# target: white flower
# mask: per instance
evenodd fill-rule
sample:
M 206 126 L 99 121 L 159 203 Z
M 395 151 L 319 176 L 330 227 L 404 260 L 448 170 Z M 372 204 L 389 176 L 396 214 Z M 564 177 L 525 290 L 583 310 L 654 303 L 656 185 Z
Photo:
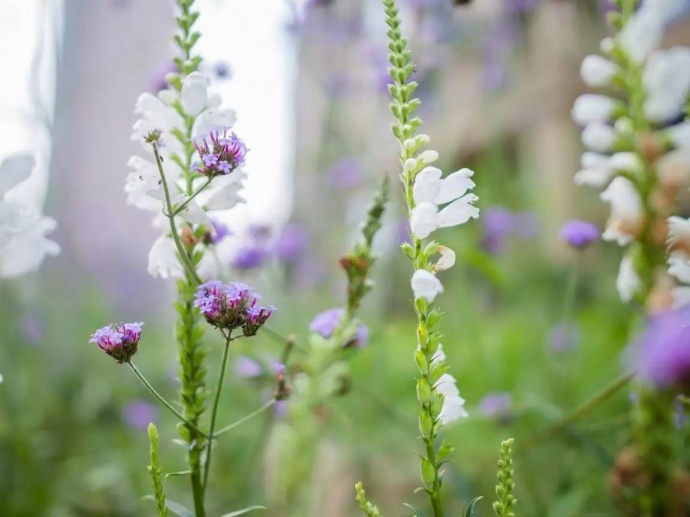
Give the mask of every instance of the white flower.
M 181 94 L 181 104 L 187 114 L 194 116 L 198 115 L 206 106 L 209 99 L 208 88 L 210 81 L 208 77 L 198 72 L 193 72 L 184 78 Z
M 166 278 L 170 277 L 177 278 L 184 278 L 184 272 L 183 268 L 179 261 L 175 244 L 171 237 L 162 234 L 154 243 L 149 253 L 149 257 L 148 270 L 150 275 L 154 277 Z
M 613 77 L 619 70 L 618 66 L 609 60 L 599 55 L 587 55 L 584 59 L 581 65 L 580 74 L 585 84 L 591 87 L 600 87 L 607 86 L 611 81 Z
M 229 210 L 245 200 L 239 194 L 243 188 L 243 182 L 245 175 L 241 169 L 237 169 L 230 174 L 214 178 L 211 188 L 199 195 L 200 199 L 200 204 L 207 210 Z
M 442 254 L 440 258 L 434 266 L 434 271 L 436 272 L 449 269 L 454 266 L 456 260 L 456 256 L 455 252 L 451 249 L 445 246 L 440 245 L 442 246 L 438 246 L 439 253 Z
M 610 119 L 616 108 L 616 101 L 609 97 L 603 95 L 593 94 L 583 94 L 577 98 L 573 106 L 571 113 L 573 120 L 578 124 L 583 126 L 595 122 L 604 122 Z
M 625 302 L 630 302 L 643 285 L 634 267 L 632 257 L 626 254 L 621 261 L 619 272 L 616 284 L 621 300 Z
M 143 210 L 156 211 L 160 211 L 164 205 L 164 194 L 160 175 L 156 165 L 145 159 L 138 156 L 132 156 L 127 165 L 134 170 L 128 174 L 125 186 L 125 191 L 127 194 L 127 203 L 135 206 Z
M 203 138 L 212 131 L 221 131 L 234 125 L 236 121 L 236 112 L 231 109 L 218 109 L 212 108 L 200 114 L 196 120 L 194 126 L 193 135 L 194 139 Z
M 669 138 L 675 147 L 686 149 L 690 149 L 690 121 L 685 121 L 668 128 L 666 131 Z
M 640 157 L 636 153 L 630 152 L 620 152 L 612 155 L 608 163 L 608 164 L 614 171 L 636 173 L 642 170 L 642 163 Z
M 443 395 L 443 404 L 441 412 L 439 416 L 439 420 L 442 425 L 447 425 L 456 421 L 461 418 L 469 416 L 464 407 L 465 401 L 460 395 L 456 385 L 456 380 L 451 374 L 444 373 L 434 386 L 435 390 Z
M 643 203 L 639 194 L 631 182 L 626 178 L 620 176 L 613 179 L 608 187 L 600 196 L 602 200 L 611 204 L 611 214 L 605 231 L 602 236 L 603 240 L 615 241 L 620 245 L 624 245 L 632 241 L 639 231 L 644 215 Z
M 623 49 L 633 61 L 640 63 L 644 62 L 648 55 L 659 46 L 663 35 L 664 25 L 663 15 L 660 10 L 646 5 L 636 12 L 626 24 L 619 34 L 618 41 Z
M 431 365 L 434 366 L 442 362 L 446 362 L 446 356 L 443 350 L 443 345 L 441 344 L 440 343 L 437 350 L 432 357 Z
M 682 111 L 683 106 L 690 92 L 690 48 L 680 47 L 675 47 L 668 50 L 654 52 L 650 57 L 644 70 L 643 79 L 644 85 L 647 91 L 644 107 L 645 114 L 650 121 L 661 124 L 668 122 L 678 116 Z
M 56 243 L 47 239 L 45 235 L 55 229 L 56 223 L 52 218 L 44 217 L 16 198 L 11 201 L 13 189 L 30 177 L 35 164 L 35 158 L 28 154 L 14 154 L 5 159 L 0 166 L 0 277 L 15 277 L 37 269 L 46 256 L 53 256 L 59 254 L 60 248 Z
M 424 298 L 429 302 L 433 302 L 437 295 L 443 292 L 443 286 L 436 276 L 432 273 L 422 269 L 414 271 L 411 281 L 411 285 L 415 299 L 418 298 Z
M 412 233 L 422 239 L 427 237 L 438 228 L 455 226 L 466 223 L 470 218 L 477 218 L 480 210 L 472 205 L 478 198 L 474 195 L 466 192 L 476 184 L 469 178 L 474 174 L 470 169 L 462 169 L 441 180 L 441 170 L 434 167 L 427 167 L 417 174 L 413 188 L 413 194 L 416 205 L 412 212 L 410 220 Z M 439 211 L 437 205 L 450 203 Z
M 600 122 L 594 122 L 587 125 L 584 129 L 581 135 L 582 142 L 587 148 L 600 153 L 605 153 L 612 150 L 616 139 L 616 134 L 613 128 L 608 124 Z
M 681 251 L 677 251 L 670 253 L 668 260 L 669 267 L 668 270 L 669 274 L 673 276 L 683 283 L 690 283 L 690 257 L 685 253 Z
M 682 250 L 690 255 L 690 219 L 687 219 L 676 216 L 672 216 L 667 219 L 668 227 L 668 232 L 667 243 L 670 251 Z
M 581 157 L 581 170 L 576 173 L 574 178 L 574 182 L 579 185 L 586 185 L 599 188 L 603 187 L 609 183 L 614 173 L 613 169 L 609 165 L 610 157 L 605 155 L 592 152 L 584 152 Z

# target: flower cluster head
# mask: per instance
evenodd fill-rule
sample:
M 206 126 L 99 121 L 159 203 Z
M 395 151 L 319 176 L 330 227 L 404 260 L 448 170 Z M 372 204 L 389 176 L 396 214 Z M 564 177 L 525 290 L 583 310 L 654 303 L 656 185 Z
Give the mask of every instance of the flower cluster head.
M 637 369 L 641 377 L 660 388 L 690 388 L 690 305 L 680 308 L 652 316 L 643 332 L 632 346 L 633 367 Z
M 576 249 L 584 249 L 594 242 L 599 238 L 599 230 L 595 225 L 589 222 L 580 220 L 569 220 L 560 229 L 560 238 L 569 245 Z
M 316 333 L 327 339 L 332 337 L 336 329 L 341 322 L 345 313 L 344 308 L 332 308 L 324 311 L 316 315 L 310 324 L 309 328 L 311 332 Z M 360 348 L 366 346 L 369 340 L 369 332 L 367 327 L 364 323 L 359 323 L 356 335 L 352 337 L 349 341 L 343 344 L 344 347 L 353 347 Z
M 246 146 L 234 132 L 228 133 L 228 129 L 220 131 L 212 131 L 204 138 L 194 143 L 196 149 L 199 155 L 200 160 L 197 165 L 196 171 L 210 178 L 217 176 L 226 175 L 231 173 L 244 163 L 246 154 L 248 150 Z
M 258 304 L 259 296 L 255 294 L 249 286 L 240 282 L 225 284 L 219 281 L 210 281 L 199 286 L 195 295 L 195 305 L 205 317 L 208 323 L 222 330 L 232 331 L 241 327 L 245 336 L 253 336 L 267 320 L 275 310 L 274 306 L 264 307 Z
M 129 362 L 132 356 L 137 352 L 143 324 L 142 321 L 137 323 L 130 323 L 112 324 L 99 329 L 91 336 L 90 343 L 94 343 L 121 364 L 125 362 Z

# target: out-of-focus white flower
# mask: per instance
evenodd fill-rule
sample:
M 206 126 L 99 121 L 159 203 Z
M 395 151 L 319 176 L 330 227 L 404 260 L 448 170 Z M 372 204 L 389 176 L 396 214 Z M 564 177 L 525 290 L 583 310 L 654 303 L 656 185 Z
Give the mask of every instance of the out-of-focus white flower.
M 683 283 L 690 283 L 690 257 L 684 251 L 675 251 L 669 254 L 668 262 L 669 266 L 668 270 L 669 274 L 673 276 Z
M 412 233 L 422 239 L 427 237 L 439 227 L 450 227 L 466 223 L 471 218 L 477 218 L 480 210 L 472 205 L 478 198 L 474 195 L 466 192 L 475 185 L 471 178 L 473 172 L 468 169 L 462 169 L 442 179 L 440 170 L 434 167 L 427 167 L 417 174 L 413 188 L 413 194 L 416 205 L 412 212 L 410 220 Z M 449 203 L 439 211 L 438 205 Z
M 600 196 L 603 201 L 610 203 L 611 207 L 611 214 L 602 238 L 609 241 L 615 241 L 620 245 L 625 245 L 632 241 L 638 233 L 642 224 L 644 216 L 643 204 L 640 195 L 630 181 L 626 178 L 620 176 L 613 179 L 608 187 Z
M 0 165 L 0 277 L 14 277 L 22 275 L 38 268 L 46 256 L 53 256 L 59 254 L 60 248 L 56 243 L 46 238 L 46 234 L 51 232 L 56 228 L 56 223 L 52 218 L 43 216 L 20 201 L 10 200 L 13 189 L 29 178 L 35 165 L 35 160 L 32 155 L 19 153 L 9 156 Z
M 616 101 L 613 99 L 604 95 L 594 94 L 583 94 L 577 98 L 573 106 L 571 113 L 573 120 L 578 124 L 584 126 L 596 122 L 607 122 L 612 116 L 616 108 Z
M 177 250 L 174 242 L 170 236 L 163 234 L 154 243 L 149 253 L 149 257 L 148 270 L 150 275 L 154 277 L 166 278 L 170 277 L 177 278 L 183 278 L 184 272 L 177 255 Z
M 593 122 L 586 126 L 581 135 L 582 143 L 588 148 L 595 152 L 604 153 L 611 151 L 613 149 L 616 138 L 616 134 L 613 128 L 608 124 L 600 122 Z
M 642 163 L 640 158 L 636 153 L 630 152 L 620 152 L 612 155 L 608 163 L 611 168 L 615 171 L 622 172 L 637 173 L 642 170 Z
M 441 283 L 435 275 L 427 270 L 419 269 L 414 272 L 411 281 L 411 285 L 413 292 L 415 298 L 424 298 L 429 302 L 433 302 L 437 295 L 443 292 L 443 287 Z
M 451 375 L 446 373 L 441 376 L 434 386 L 435 390 L 443 395 L 443 404 L 441 412 L 439 416 L 439 422 L 443 425 L 447 425 L 456 421 L 461 418 L 469 416 L 464 407 L 465 401 L 460 395 L 457 387 L 455 378 Z
M 614 173 L 613 169 L 609 166 L 610 157 L 605 155 L 592 152 L 584 152 L 581 157 L 581 169 L 575 175 L 574 182 L 579 185 L 586 185 L 598 188 L 603 187 L 609 183 L 612 178 Z
M 664 24 L 663 12 L 659 9 L 646 4 L 636 12 L 626 24 L 618 35 L 618 41 L 625 52 L 632 60 L 638 63 L 642 63 L 652 51 L 656 49 L 659 45 L 663 36 Z
M 669 122 L 678 116 L 682 111 L 683 106 L 690 92 L 690 48 L 680 47 L 675 47 L 670 49 L 657 51 L 650 56 L 644 69 L 643 82 L 647 92 L 644 107 L 645 114 L 650 121 L 661 124 Z
M 690 149 L 690 121 L 685 121 L 670 127 L 666 131 L 668 137 L 676 148 Z
M 609 85 L 614 75 L 619 71 L 619 67 L 608 59 L 598 55 L 587 55 L 584 59 L 581 65 L 580 74 L 585 84 L 591 87 L 603 87 Z
M 635 295 L 640 289 L 642 287 L 642 283 L 634 267 L 633 261 L 631 256 L 625 255 L 621 261 L 619 272 L 617 279 L 616 286 L 622 301 L 627 303 L 631 301 Z
M 201 73 L 197 72 L 193 72 L 185 77 L 180 95 L 182 107 L 189 115 L 196 116 L 206 107 L 209 99 L 208 88 L 210 81 L 208 77 Z
M 212 108 L 205 111 L 198 116 L 194 124 L 193 135 L 194 140 L 202 139 L 212 131 L 221 131 L 226 128 L 234 126 L 236 122 L 236 112 L 232 109 L 220 109 Z
M 442 362 L 446 361 L 446 356 L 443 350 L 443 345 L 441 344 L 440 343 L 437 350 L 432 357 L 432 363 L 431 361 L 432 366 L 436 365 Z
M 127 194 L 127 203 L 133 205 L 142 210 L 155 211 L 161 211 L 164 205 L 164 194 L 160 175 L 156 165 L 145 159 L 138 156 L 132 156 L 127 165 L 134 170 L 127 175 L 125 190 Z
M 667 219 L 668 227 L 668 231 L 667 244 L 670 252 L 683 251 L 686 255 L 690 257 L 690 219 L 686 219 L 678 216 L 672 216 Z

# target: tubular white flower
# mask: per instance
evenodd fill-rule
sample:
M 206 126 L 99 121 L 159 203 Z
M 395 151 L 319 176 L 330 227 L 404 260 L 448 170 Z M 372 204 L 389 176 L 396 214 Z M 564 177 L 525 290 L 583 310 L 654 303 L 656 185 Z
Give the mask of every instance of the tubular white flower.
M 220 131 L 234 126 L 236 122 L 236 112 L 232 109 L 218 109 L 212 108 L 200 114 L 195 121 L 193 132 L 193 139 L 196 140 L 204 137 L 212 131 Z
M 685 121 L 670 127 L 666 131 L 668 137 L 676 148 L 690 149 L 690 121 Z
M 609 166 L 615 171 L 622 172 L 637 173 L 642 170 L 642 162 L 638 154 L 631 152 L 620 152 L 612 155 L 608 163 Z
M 465 401 L 460 395 L 456 385 L 456 380 L 451 374 L 444 373 L 434 386 L 435 390 L 443 395 L 443 404 L 441 412 L 439 416 L 439 422 L 443 425 L 447 425 L 468 416 L 468 414 L 464 407 Z
M 583 145 L 592 150 L 601 153 L 605 153 L 611 151 L 614 146 L 616 138 L 616 132 L 610 125 L 600 122 L 594 122 L 587 125 L 582 132 L 581 137 Z
M 438 220 L 438 209 L 435 204 L 428 202 L 423 202 L 416 205 L 413 209 L 410 216 L 410 226 L 411 232 L 419 238 L 423 239 L 427 237 L 439 227 Z
M 422 163 L 423 165 L 427 165 L 432 163 L 438 160 L 439 156 L 438 152 L 431 150 L 427 150 L 423 152 L 418 156 L 418 161 Z
M 424 298 L 429 302 L 433 302 L 437 295 L 443 292 L 443 287 L 441 283 L 434 274 L 425 270 L 421 269 L 415 271 L 411 280 L 411 285 L 415 299 L 418 298 Z
M 616 102 L 611 98 L 604 95 L 594 94 L 583 94 L 577 98 L 573 106 L 571 113 L 573 120 L 578 124 L 583 126 L 595 122 L 605 122 L 611 118 L 616 108 Z
M 445 246 L 439 246 L 438 249 L 441 256 L 434 266 L 434 271 L 436 272 L 449 269 L 455 265 L 456 260 L 456 256 L 455 252 L 451 249 Z
M 479 209 L 471 204 L 478 200 L 477 196 L 473 194 L 467 194 L 454 201 L 441 210 L 438 214 L 438 227 L 450 227 L 464 224 L 472 218 L 478 218 L 479 214 Z
M 442 171 L 438 168 L 429 166 L 421 170 L 415 177 L 413 188 L 413 197 L 417 205 L 424 202 L 435 203 L 441 187 L 441 181 Z
M 672 216 L 667 219 L 668 227 L 668 231 L 667 244 L 670 251 L 673 252 L 677 250 L 681 250 L 685 251 L 686 255 L 690 253 L 690 219 L 686 219 L 678 216 Z
M 625 245 L 633 240 L 640 228 L 644 217 L 644 210 L 641 197 L 631 182 L 627 178 L 619 177 L 614 178 L 606 190 L 600 194 L 600 199 L 611 204 L 611 214 L 602 238 L 609 241 L 615 241 L 620 245 Z
M 635 270 L 631 255 L 625 255 L 621 261 L 619 272 L 617 279 L 616 286 L 622 301 L 627 303 L 630 302 L 641 288 L 642 284 L 641 280 Z
M 632 60 L 638 63 L 642 63 L 652 51 L 656 49 L 659 45 L 663 36 L 664 22 L 663 16 L 659 9 L 650 6 L 646 4 L 636 12 L 626 24 L 618 35 L 618 41 L 625 52 Z
M 184 272 L 177 255 L 177 250 L 172 238 L 164 234 L 159 237 L 154 243 L 149 253 L 148 270 L 149 274 L 154 277 L 159 277 L 164 279 L 169 277 L 180 278 L 184 278 Z
M 684 251 L 675 251 L 670 254 L 667 262 L 669 266 L 668 270 L 669 274 L 673 276 L 683 283 L 690 283 L 690 258 Z
M 656 51 L 650 56 L 644 71 L 643 80 L 647 93 L 644 106 L 645 114 L 650 121 L 660 124 L 669 122 L 680 114 L 690 91 L 690 48 L 680 47 L 675 47 L 667 50 Z
M 473 176 L 474 172 L 466 167 L 449 175 L 441 181 L 439 192 L 434 202 L 438 205 L 450 202 L 460 198 L 465 195 L 467 191 L 473 189 L 475 184 L 470 178 Z
M 181 104 L 187 114 L 194 116 L 198 115 L 206 106 L 209 99 L 208 88 L 210 81 L 208 77 L 201 73 L 197 72 L 193 72 L 184 78 L 181 94 Z
M 586 185 L 598 188 L 603 187 L 609 183 L 613 177 L 614 171 L 609 165 L 610 157 L 608 156 L 592 152 L 584 152 L 581 157 L 581 170 L 576 173 L 574 178 L 574 182 L 579 185 Z
M 598 55 L 587 55 L 584 59 L 581 65 L 580 72 L 581 77 L 586 84 L 591 87 L 601 87 L 609 85 L 614 75 L 619 71 L 619 67 L 608 59 Z

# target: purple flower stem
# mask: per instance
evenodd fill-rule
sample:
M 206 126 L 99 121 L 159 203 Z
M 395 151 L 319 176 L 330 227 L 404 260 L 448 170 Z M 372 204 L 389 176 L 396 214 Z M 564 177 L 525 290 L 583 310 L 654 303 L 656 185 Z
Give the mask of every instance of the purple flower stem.
M 148 381 L 134 364 L 130 360 L 127 363 L 131 369 L 143 384 L 159 402 L 160 402 L 174 414 L 177 418 L 203 436 L 207 437 L 206 433 L 202 432 L 191 423 L 182 415 L 163 397 L 162 397 Z

